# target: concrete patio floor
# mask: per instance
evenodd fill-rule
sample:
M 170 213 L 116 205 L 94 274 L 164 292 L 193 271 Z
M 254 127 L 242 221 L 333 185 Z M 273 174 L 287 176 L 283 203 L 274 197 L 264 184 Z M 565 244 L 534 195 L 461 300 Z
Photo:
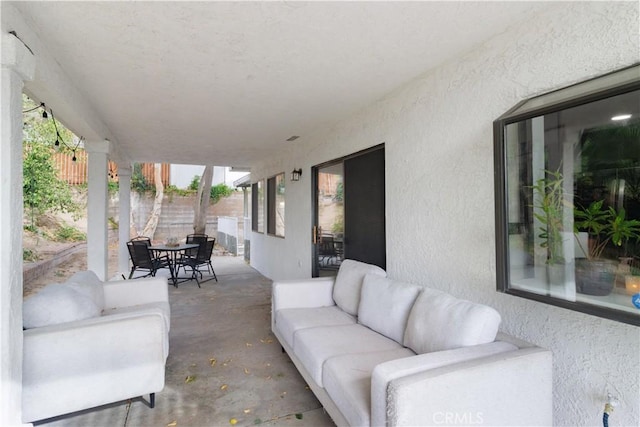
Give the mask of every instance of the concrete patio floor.
M 258 273 L 238 257 L 214 257 L 212 260 L 219 282 L 211 281 L 201 284 L 201 290 L 194 281 L 181 283 L 178 288 L 168 286 L 171 309 L 170 353 L 167 359 L 165 389 L 156 395 L 155 409 L 148 408 L 147 396 L 64 416 L 38 422 L 41 426 L 152 426 L 171 427 L 194 426 L 231 426 L 235 420 L 237 426 L 335 426 L 280 346 L 270 330 L 270 303 L 271 281 Z M 87 393 L 91 393 L 91 385 L 87 384 Z

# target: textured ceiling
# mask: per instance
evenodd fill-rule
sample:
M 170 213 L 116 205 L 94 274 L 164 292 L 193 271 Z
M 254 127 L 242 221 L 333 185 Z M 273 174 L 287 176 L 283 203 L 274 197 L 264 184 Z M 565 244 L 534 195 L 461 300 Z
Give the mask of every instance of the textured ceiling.
M 304 137 L 318 127 L 336 121 L 381 98 L 398 87 L 442 63 L 467 52 L 493 36 L 522 21 L 550 3 L 501 2 L 15 2 L 15 6 L 35 30 L 51 54 L 111 132 L 120 150 L 135 161 L 163 161 L 175 163 L 245 166 L 288 149 L 292 143 L 285 140 L 294 134 Z M 64 120 L 73 125 L 73 116 Z

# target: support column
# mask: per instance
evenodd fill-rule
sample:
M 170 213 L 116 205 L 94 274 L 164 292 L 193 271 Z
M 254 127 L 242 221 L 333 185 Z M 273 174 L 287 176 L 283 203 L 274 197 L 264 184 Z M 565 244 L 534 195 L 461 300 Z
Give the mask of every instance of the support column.
M 22 265 L 22 219 L 23 215 L 22 134 L 23 121 L 22 112 L 22 91 L 25 81 L 32 80 L 35 70 L 35 57 L 15 36 L 3 33 L 1 43 L 1 106 L 0 110 L 1 134 L 0 159 L 0 241 L 0 425 L 22 425 L 22 359 L 23 355 L 22 314 L 23 292 Z
M 85 149 L 88 154 L 88 204 L 87 208 L 88 220 L 87 247 L 87 268 L 95 272 L 101 280 L 108 280 L 108 180 L 108 156 L 110 145 L 110 141 L 104 140 L 102 141 L 90 141 L 85 144 Z
M 131 190 L 130 186 L 132 173 L 132 169 L 130 164 L 118 164 L 119 194 L 119 213 L 118 228 L 119 232 L 118 255 L 118 273 L 123 274 L 128 278 L 129 266 L 129 255 L 126 243 L 130 238 L 131 197 Z

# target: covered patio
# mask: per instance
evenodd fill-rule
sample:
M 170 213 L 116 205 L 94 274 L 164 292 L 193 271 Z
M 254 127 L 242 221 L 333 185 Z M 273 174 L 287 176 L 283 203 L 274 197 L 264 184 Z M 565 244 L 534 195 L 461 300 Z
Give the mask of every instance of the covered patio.
M 285 237 L 254 230 L 250 234 L 252 271 L 231 269 L 235 294 L 223 297 L 212 282 L 202 285 L 210 300 L 198 300 L 196 283 L 171 290 L 177 316 L 168 371 L 171 381 L 151 411 L 140 400 L 57 422 L 83 425 L 110 420 L 109 425 L 187 425 L 228 424 L 231 417 L 246 425 L 302 412 L 304 422 L 321 425 L 326 419 L 300 383 L 292 380 L 293 369 L 284 364 L 282 382 L 276 376 L 263 383 L 278 395 L 272 408 L 254 396 L 246 383 L 199 382 L 198 372 L 211 369 L 210 358 L 235 368 L 236 357 L 251 357 L 251 347 L 265 347 L 265 357 L 274 359 L 280 348 L 260 341 L 268 338 L 268 281 L 312 276 L 312 167 L 382 144 L 385 149 L 386 272 L 394 279 L 433 287 L 495 308 L 502 316 L 501 330 L 554 351 L 554 423 L 560 425 L 598 425 L 607 391 L 614 391 L 622 401 L 614 416 L 620 425 L 637 425 L 640 418 L 640 335 L 634 326 L 496 292 L 493 144 L 492 121 L 522 100 L 639 63 L 638 2 L 1 2 L 2 39 L 2 148 L 0 152 L 0 425 L 22 425 L 22 93 L 44 104 L 71 130 L 86 141 L 89 169 L 88 268 L 107 279 L 107 161 L 117 161 L 119 173 L 120 239 L 118 271 L 127 271 L 131 164 L 139 161 L 250 167 L 252 184 L 300 169 L 299 181 L 286 181 Z M 257 314 L 252 330 L 228 329 L 240 298 Z M 213 313 L 199 305 L 229 298 Z M 207 386 L 208 396 L 192 397 L 190 391 Z M 184 383 L 194 373 L 197 380 Z M 286 383 L 290 390 L 274 386 Z

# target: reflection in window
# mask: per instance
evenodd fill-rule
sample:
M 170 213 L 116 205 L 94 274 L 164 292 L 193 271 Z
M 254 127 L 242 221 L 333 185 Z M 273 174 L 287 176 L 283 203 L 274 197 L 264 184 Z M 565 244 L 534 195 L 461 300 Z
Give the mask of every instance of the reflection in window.
M 267 186 L 267 199 L 268 219 L 267 232 L 270 234 L 281 237 L 285 237 L 285 225 L 284 221 L 285 217 L 285 173 L 281 173 L 276 176 L 268 179 Z
M 256 232 L 263 233 L 264 231 L 264 182 L 261 180 L 256 183 L 252 184 L 252 195 L 251 193 L 252 200 L 251 204 L 252 214 L 252 230 Z
M 320 275 L 330 274 L 334 276 L 344 257 L 343 243 L 344 239 L 344 169 L 343 162 L 342 161 L 318 169 L 317 187 L 318 227 L 316 239 L 317 249 L 317 263 Z
M 616 89 L 609 88 L 596 97 L 581 100 L 574 96 L 571 103 L 562 108 L 527 109 L 527 103 L 496 122 L 496 158 L 504 161 L 497 175 L 498 205 L 498 263 L 503 272 L 498 274 L 499 289 L 551 303 L 562 301 L 560 305 L 636 324 L 640 322 L 640 90 L 638 84 Z

